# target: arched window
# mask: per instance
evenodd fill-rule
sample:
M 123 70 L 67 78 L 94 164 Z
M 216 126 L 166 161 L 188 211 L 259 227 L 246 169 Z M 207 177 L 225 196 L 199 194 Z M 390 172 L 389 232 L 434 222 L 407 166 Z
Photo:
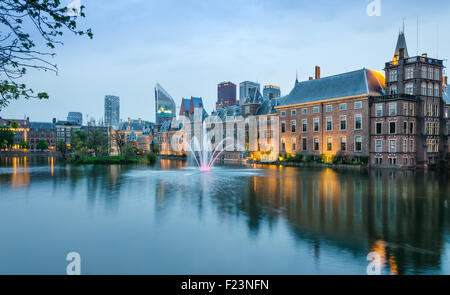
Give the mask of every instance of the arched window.
M 421 87 L 421 94 L 422 96 L 426 96 L 427 94 L 427 86 L 426 82 L 422 82 Z
M 440 93 L 439 95 L 439 84 L 437 83 L 435 83 L 434 88 L 434 95 L 435 97 L 439 97 Z
M 433 96 L 433 83 L 429 83 L 428 86 L 428 96 Z

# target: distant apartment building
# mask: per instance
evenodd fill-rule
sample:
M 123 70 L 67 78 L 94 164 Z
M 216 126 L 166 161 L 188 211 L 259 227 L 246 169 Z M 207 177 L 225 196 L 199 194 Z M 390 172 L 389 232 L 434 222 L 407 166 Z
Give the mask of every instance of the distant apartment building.
M 112 127 L 116 128 L 119 126 L 120 120 L 120 98 L 116 96 L 108 95 L 106 97 L 105 95 L 104 114 L 104 123 L 106 127 Z
M 68 114 L 67 121 L 77 124 L 81 126 L 83 122 L 83 116 L 81 112 L 69 112 Z
M 260 90 L 261 87 L 259 83 L 249 81 L 245 81 L 239 84 L 239 96 L 240 104 L 243 104 L 243 101 L 250 97 L 255 97 L 256 93 L 260 93 L 261 89 Z
M 264 100 L 276 98 L 281 96 L 281 92 L 280 87 L 272 85 L 265 85 L 263 91 L 263 96 Z
M 5 119 L 0 117 L 0 127 L 6 126 L 9 125 L 9 127 L 14 133 L 14 144 L 13 149 L 19 149 L 20 147 L 20 142 L 24 141 L 28 143 L 28 136 L 29 132 L 30 124 L 29 118 L 23 119 Z M 18 126 L 14 126 L 12 125 L 17 125 Z
M 40 140 L 44 140 L 47 144 L 50 151 L 56 151 L 57 136 L 56 125 L 52 122 L 30 122 L 29 140 L 30 150 L 34 151 L 38 150 L 37 145 Z
M 65 121 L 56 121 L 56 119 L 53 120 L 56 130 L 56 143 L 60 141 L 61 140 L 69 146 L 72 142 L 70 141 L 72 133 L 78 130 L 81 130 L 82 126 L 78 124 L 73 122 Z
M 219 84 L 218 85 L 218 97 L 216 105 L 216 108 L 231 106 L 233 106 L 237 104 L 237 87 L 234 83 L 230 82 L 223 82 Z

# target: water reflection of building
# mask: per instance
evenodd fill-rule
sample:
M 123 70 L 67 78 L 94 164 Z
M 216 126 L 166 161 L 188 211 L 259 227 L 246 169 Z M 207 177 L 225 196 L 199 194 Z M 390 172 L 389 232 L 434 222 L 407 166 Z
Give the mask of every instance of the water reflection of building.
M 331 169 L 319 170 L 301 170 L 294 168 L 282 168 L 272 167 L 273 175 L 250 178 L 247 184 L 241 188 L 239 193 L 229 193 L 225 199 L 217 194 L 216 203 L 223 213 L 240 215 L 243 211 L 248 217 L 248 226 L 251 231 L 257 233 L 264 224 L 270 225 L 279 219 L 286 219 L 294 235 L 301 240 L 311 240 L 311 244 L 318 252 L 320 241 L 354 254 L 364 260 L 368 252 L 375 251 L 384 257 L 386 270 L 394 274 L 399 274 L 419 272 L 424 269 L 438 271 L 442 263 L 446 229 L 450 226 L 450 216 L 445 206 L 445 198 L 450 194 L 450 186 L 443 176 L 407 171 L 402 172 L 384 171 L 375 171 L 365 174 L 358 171 L 337 172 Z

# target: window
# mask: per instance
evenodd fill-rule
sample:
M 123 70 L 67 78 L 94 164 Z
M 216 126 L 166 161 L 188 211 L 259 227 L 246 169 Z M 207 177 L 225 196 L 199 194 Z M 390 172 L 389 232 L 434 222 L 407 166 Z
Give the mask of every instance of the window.
M 428 85 L 428 96 L 433 96 L 433 85 L 434 84 L 430 83 Z
M 250 106 L 245 106 L 245 114 L 250 114 Z
M 414 130 L 414 122 L 410 122 L 410 127 L 408 128 L 410 128 L 409 132 L 410 134 L 414 134 L 415 133 Z
M 434 95 L 435 97 L 439 97 L 439 84 L 435 84 L 434 87 Z
M 414 91 L 414 84 L 412 83 L 407 83 L 405 86 L 405 94 L 409 95 L 413 95 Z
M 361 152 L 362 150 L 362 137 L 360 136 L 356 136 L 355 139 L 355 151 L 357 152 Z
M 281 112 L 281 117 L 285 117 L 286 116 L 286 112 L 284 111 Z
M 347 110 L 347 104 L 346 103 L 342 103 L 341 105 L 340 103 L 339 109 L 342 111 Z
M 340 129 L 342 130 L 346 130 L 346 126 L 347 118 L 346 116 L 341 116 L 340 121 Z
M 362 109 L 362 103 L 360 100 L 359 102 L 355 102 L 355 109 Z
M 292 151 L 295 152 L 296 150 L 296 139 L 294 138 L 292 138 L 291 143 L 292 147 Z
M 433 78 L 433 68 L 430 67 L 428 70 L 428 79 L 432 80 Z
M 332 119 L 331 117 L 327 117 L 326 119 L 327 125 L 327 131 L 331 131 L 332 129 Z
M 314 107 L 313 112 L 315 113 L 319 113 L 319 107 Z
M 409 106 L 408 103 L 403 103 L 403 115 L 407 116 L 408 114 L 409 109 L 408 106 Z
M 427 77 L 427 67 L 423 66 L 422 65 L 422 69 L 421 71 L 423 80 L 424 79 L 428 78 Z
M 414 67 L 407 67 L 405 71 L 405 79 L 410 79 L 414 78 Z
M 296 114 L 296 110 L 292 110 L 291 112 L 291 116 L 295 116 Z
M 305 108 L 303 109 L 302 110 L 302 114 L 304 114 L 304 115 L 308 113 L 307 109 Z
M 319 121 L 320 122 L 318 118 L 315 118 L 314 121 L 314 132 L 318 132 L 319 130 L 319 123 L 320 125 Z
M 414 141 L 412 138 L 410 141 L 410 149 L 409 147 L 410 151 L 410 152 L 414 152 L 415 151 L 414 146 Z
M 291 131 L 292 133 L 296 133 L 296 121 L 294 120 L 295 121 L 291 121 Z
M 389 112 L 390 116 L 396 116 L 397 114 L 397 105 L 396 103 L 393 103 L 389 104 Z
M 378 135 L 382 134 L 382 124 L 381 122 L 377 122 L 376 125 L 376 134 Z
M 302 130 L 303 132 L 307 132 L 307 120 L 305 119 L 303 120 L 302 121 Z
M 302 138 L 302 147 L 303 151 L 307 151 L 307 138 Z
M 341 137 L 340 139 L 341 147 L 341 151 L 346 151 L 347 141 L 346 137 Z
M 319 151 L 319 138 L 314 138 L 314 151 Z
M 389 125 L 389 133 L 391 134 L 395 134 L 396 132 L 396 122 L 390 122 Z
M 383 105 L 381 104 L 377 104 L 376 107 L 376 116 L 378 117 L 382 117 L 383 115 Z
M 382 153 L 382 145 L 383 141 L 381 140 L 376 140 L 376 152 L 378 153 Z
M 332 112 L 333 108 L 332 105 L 327 105 L 326 108 L 326 112 Z
M 389 158 L 389 161 L 390 165 L 396 165 L 396 162 L 397 158 Z
M 408 122 L 406 121 L 402 122 L 404 123 L 403 126 L 403 132 L 404 134 L 408 134 Z
M 427 94 L 427 86 L 426 82 L 422 82 L 421 87 L 421 94 L 422 96 L 426 96 Z
M 355 115 L 355 130 L 361 130 L 362 128 L 362 116 L 360 115 Z
M 414 103 L 410 103 L 410 114 L 411 116 L 415 116 L 415 107 Z
M 390 82 L 393 82 L 397 81 L 397 70 L 391 70 L 390 73 Z
M 285 133 L 286 131 L 286 123 L 285 122 L 281 122 L 281 133 Z
M 389 89 L 389 93 L 390 95 L 394 95 L 398 93 L 398 89 L 397 85 L 391 85 Z
M 328 137 L 327 140 L 327 151 L 332 151 L 332 137 Z
M 284 151 L 286 150 L 285 145 L 285 140 L 283 137 L 281 140 L 281 151 L 285 152 Z
M 440 71 L 439 69 L 435 69 L 434 81 L 435 80 L 440 81 L 441 79 L 440 75 Z
M 396 153 L 396 140 L 390 140 L 389 143 L 390 141 L 389 148 L 389 152 L 392 153 Z
M 408 141 L 409 140 L 405 139 L 403 141 L 403 152 L 406 153 L 408 152 Z

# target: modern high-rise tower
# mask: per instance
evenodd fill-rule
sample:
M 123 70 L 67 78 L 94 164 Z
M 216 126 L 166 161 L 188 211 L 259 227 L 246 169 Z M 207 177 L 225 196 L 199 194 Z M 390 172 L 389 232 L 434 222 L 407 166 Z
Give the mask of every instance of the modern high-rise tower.
M 271 85 L 265 85 L 263 91 L 263 96 L 264 100 L 276 98 L 281 96 L 281 94 L 280 87 Z
M 105 95 L 105 104 L 104 108 L 105 114 L 104 122 L 107 127 L 118 127 L 120 122 L 120 98 L 116 96 L 109 95 Z
M 176 106 L 174 101 L 172 97 L 168 93 L 161 85 L 157 83 L 155 89 L 156 123 L 157 126 L 161 126 L 164 122 L 171 121 L 174 117 L 176 113 Z
M 223 82 L 219 84 L 218 85 L 218 99 L 216 104 L 216 108 L 231 106 L 237 105 L 236 104 L 236 102 L 237 88 L 235 84 L 231 82 Z
M 247 81 L 243 81 L 245 82 L 240 83 L 240 95 L 239 93 L 240 101 L 241 105 L 242 103 L 242 102 L 253 95 L 254 95 L 254 93 L 260 92 L 260 84 L 255 82 Z

